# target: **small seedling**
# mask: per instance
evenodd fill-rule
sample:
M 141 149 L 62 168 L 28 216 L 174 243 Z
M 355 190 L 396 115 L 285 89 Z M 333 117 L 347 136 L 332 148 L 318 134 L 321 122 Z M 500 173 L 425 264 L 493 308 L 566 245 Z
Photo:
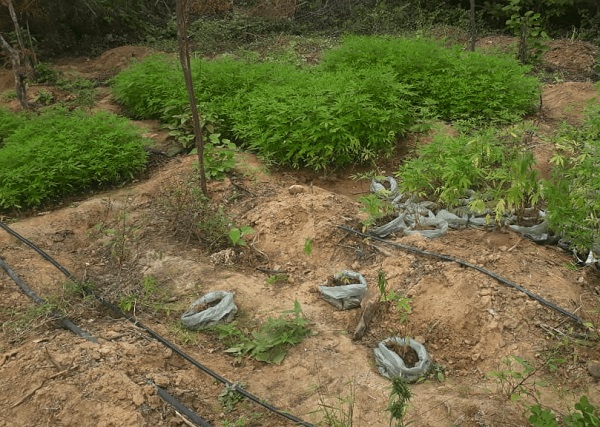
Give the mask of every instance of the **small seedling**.
M 305 238 L 304 245 L 304 250 L 303 248 L 304 253 L 306 256 L 310 256 L 312 254 L 313 246 L 313 242 L 312 238 Z
M 231 412 L 234 408 L 235 405 L 244 399 L 244 396 L 236 390 L 237 387 L 241 388 L 245 388 L 245 383 L 234 383 L 232 384 L 226 384 L 222 391 L 219 394 L 218 398 L 226 413 Z
M 254 229 L 248 226 L 244 226 L 237 228 L 233 228 L 229 230 L 228 237 L 233 246 L 247 246 L 247 243 L 244 237 L 250 234 L 254 233 Z
M 391 392 L 387 409 L 390 413 L 390 425 L 395 421 L 395 427 L 403 427 L 407 425 L 404 420 L 410 399 L 411 399 L 412 395 L 407 383 L 398 377 L 392 379 Z
M 275 274 L 268 277 L 267 282 L 266 280 L 267 285 L 274 285 L 286 283 L 288 279 L 288 276 L 283 274 Z

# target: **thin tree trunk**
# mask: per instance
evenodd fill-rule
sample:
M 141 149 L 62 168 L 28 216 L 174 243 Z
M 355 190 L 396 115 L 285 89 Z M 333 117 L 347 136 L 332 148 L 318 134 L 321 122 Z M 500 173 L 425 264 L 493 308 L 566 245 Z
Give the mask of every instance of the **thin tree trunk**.
M 5 51 L 7 52 L 11 60 L 13 72 L 15 80 L 15 91 L 20 104 L 23 109 L 28 109 L 29 105 L 27 100 L 26 83 L 26 75 L 21 66 L 20 57 L 19 52 L 12 47 L 4 38 L 0 33 L 0 43 Z
M 193 82 L 191 72 L 191 65 L 187 30 L 186 23 L 186 12 L 187 0 L 177 0 L 176 5 L 177 27 L 177 32 L 179 51 L 179 55 L 189 100 L 192 116 L 195 141 L 199 163 L 200 183 L 201 189 L 204 195 L 208 195 L 203 155 L 204 153 L 204 143 L 200 123 L 200 119 L 194 92 Z
M 476 38 L 477 34 L 476 20 L 475 9 L 475 0 L 470 0 L 470 27 L 471 25 L 470 32 L 470 51 L 475 51 Z
M 6 0 L 9 13 L 15 29 L 16 40 L 20 50 L 23 60 L 23 64 L 26 69 L 30 70 L 32 65 L 27 54 L 27 50 L 23 40 L 22 33 L 12 1 L 13 0 Z

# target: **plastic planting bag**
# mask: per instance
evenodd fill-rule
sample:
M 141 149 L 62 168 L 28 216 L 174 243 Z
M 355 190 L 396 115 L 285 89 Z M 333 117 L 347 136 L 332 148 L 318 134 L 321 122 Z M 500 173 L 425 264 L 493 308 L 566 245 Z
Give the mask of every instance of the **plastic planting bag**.
M 221 323 L 227 323 L 233 320 L 238 309 L 234 302 L 233 293 L 222 291 L 215 291 L 207 294 L 194 302 L 187 311 L 181 317 L 182 324 L 190 329 L 195 330 L 203 329 Z
M 319 290 L 323 299 L 341 310 L 346 310 L 360 307 L 362 299 L 367 289 L 367 283 L 363 276 L 359 273 L 351 271 L 344 271 L 337 273 L 333 276 L 334 283 L 330 286 L 324 285 L 320 286 Z M 346 283 L 348 284 L 333 285 L 336 283 Z
M 374 349 L 376 364 L 380 373 L 384 376 L 391 379 L 399 377 L 407 382 L 414 382 L 427 374 L 431 366 L 431 360 L 427 351 L 422 344 L 410 338 L 406 339 L 405 338 L 391 337 L 379 343 L 378 347 Z M 402 347 L 409 346 L 415 352 L 418 357 L 417 363 L 413 366 L 408 366 L 400 355 L 393 349 Z

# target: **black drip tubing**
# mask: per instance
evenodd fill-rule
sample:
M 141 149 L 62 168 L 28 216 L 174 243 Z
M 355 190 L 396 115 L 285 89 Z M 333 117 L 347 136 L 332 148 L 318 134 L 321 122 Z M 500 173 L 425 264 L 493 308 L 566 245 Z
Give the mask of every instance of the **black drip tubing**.
M 147 381 L 151 385 L 157 390 L 157 394 L 166 402 L 176 409 L 176 411 L 184 415 L 192 422 L 196 425 L 202 427 L 213 427 L 209 422 L 200 416 L 183 404 L 176 398 L 167 392 L 167 391 L 153 383 L 152 381 Z
M 0 266 L 7 273 L 26 295 L 30 297 L 36 304 L 41 305 L 47 304 L 47 301 L 38 296 L 34 291 L 30 289 L 24 281 L 0 258 Z M 98 342 L 95 338 L 86 332 L 66 317 L 52 310 L 49 314 L 53 319 L 57 320 L 66 328 L 87 340 L 97 344 Z
M 123 312 L 121 309 L 86 287 L 83 291 L 92 296 L 116 314 L 124 318 L 145 331 L 155 339 L 176 353 L 196 367 L 218 381 L 226 385 L 245 397 L 268 410 L 277 414 L 299 425 L 307 427 L 315 427 L 314 425 L 298 418 L 267 403 L 236 384 L 231 382 L 197 361 L 159 334 L 139 321 Z M 2 228 L 14 237 L 34 250 L 41 256 L 52 264 L 69 279 L 77 284 L 77 279 L 66 269 L 39 247 L 0 221 L 0 228 Z
M 337 227 L 347 232 L 352 233 L 364 238 L 368 238 L 391 246 L 395 248 L 421 255 L 437 258 L 449 262 L 454 262 L 462 266 L 474 269 L 494 279 L 503 284 L 513 288 L 525 294 L 531 298 L 569 318 L 582 326 L 584 321 L 578 316 L 535 294 L 521 286 L 477 265 L 450 256 L 423 250 L 410 246 L 392 242 L 382 238 L 361 232 L 345 226 L 339 225 Z

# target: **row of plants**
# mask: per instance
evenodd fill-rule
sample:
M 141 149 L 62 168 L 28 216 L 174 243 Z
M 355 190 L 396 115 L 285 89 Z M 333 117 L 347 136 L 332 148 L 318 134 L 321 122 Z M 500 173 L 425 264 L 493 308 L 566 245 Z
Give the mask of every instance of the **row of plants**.
M 440 132 L 431 143 L 418 148 L 414 158 L 401 165 L 397 172 L 400 190 L 428 200 L 434 200 L 444 207 L 468 206 L 469 211 L 479 214 L 486 212 L 490 222 L 500 223 L 504 215 L 515 214 L 519 220 L 524 217 L 526 211 L 535 212 L 542 208 L 546 210 L 548 223 L 552 230 L 579 250 L 589 250 L 600 242 L 600 206 L 597 195 L 600 191 L 600 179 L 596 172 L 600 159 L 600 122 L 598 118 L 599 106 L 590 109 L 583 125 L 576 127 L 565 124 L 554 137 L 557 151 L 551 160 L 554 166 L 551 178 L 541 179 L 535 165 L 535 160 L 526 143 L 535 129 L 526 123 L 504 129 L 489 128 L 474 132 L 465 132 L 455 137 Z
M 149 141 L 141 136 L 141 131 L 126 119 L 106 113 L 89 114 L 81 110 L 68 111 L 62 108 L 50 108 L 38 114 L 15 114 L 0 108 L 0 205 L 2 211 L 13 212 L 59 201 L 63 197 L 130 181 L 145 169 L 147 160 L 146 147 Z
M 537 108 L 539 97 L 539 81 L 526 75 L 529 69 L 506 56 L 493 56 L 447 48 L 433 40 L 353 36 L 345 39 L 340 47 L 324 52 L 321 65 L 310 67 L 276 61 L 260 62 L 250 58 L 236 59 L 230 57 L 211 60 L 194 59 L 192 66 L 199 102 L 207 132 L 217 131 L 258 153 L 270 162 L 295 167 L 310 167 L 316 170 L 364 162 L 392 152 L 398 139 L 420 121 L 438 118 L 445 120 L 510 121 Z M 187 100 L 180 70 L 175 59 L 165 56 L 155 56 L 135 64 L 115 77 L 113 81 L 113 92 L 117 100 L 136 118 L 159 118 L 172 128 L 182 127 L 181 118 L 188 114 Z

